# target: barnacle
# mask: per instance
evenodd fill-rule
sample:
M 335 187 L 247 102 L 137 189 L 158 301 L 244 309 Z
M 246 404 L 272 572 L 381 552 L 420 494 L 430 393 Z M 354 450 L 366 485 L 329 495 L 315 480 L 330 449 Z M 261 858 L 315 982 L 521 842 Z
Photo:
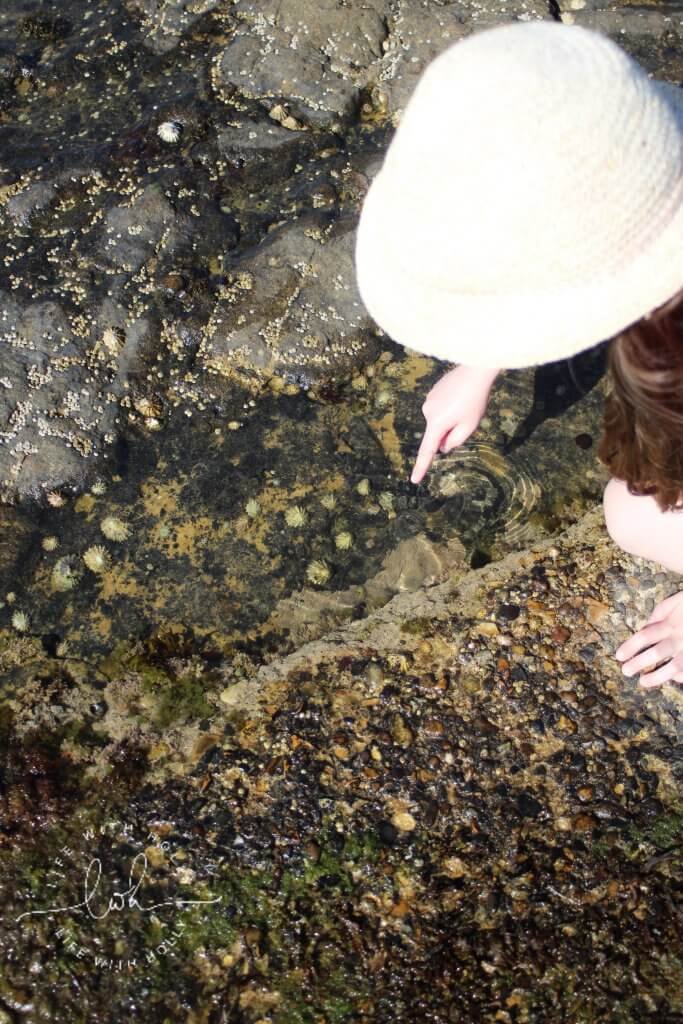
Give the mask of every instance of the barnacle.
M 119 328 L 106 327 L 102 335 L 102 343 L 109 353 L 114 356 L 118 355 L 123 346 L 125 339 L 125 333 Z
M 80 574 L 74 569 L 73 560 L 70 556 L 66 556 L 59 559 L 54 565 L 51 576 L 51 583 L 54 590 L 61 591 L 66 591 L 71 589 L 75 586 Z
M 42 546 L 45 551 L 50 551 L 55 550 L 59 543 L 57 537 L 53 536 L 48 536 L 43 538 L 42 542 Z
M 162 123 L 157 129 L 158 136 L 164 141 L 170 143 L 176 143 L 180 137 L 182 129 L 182 125 L 177 121 L 168 121 Z
M 316 559 L 311 561 L 308 565 L 306 571 L 306 575 L 309 581 L 317 585 L 322 585 L 330 578 L 330 571 L 325 561 Z
M 292 527 L 301 527 L 307 522 L 307 515 L 304 509 L 301 506 L 295 505 L 287 509 L 285 513 L 285 519 L 288 525 Z
M 51 491 L 46 494 L 46 499 L 48 503 L 51 507 L 57 508 L 63 506 L 65 502 L 63 496 L 59 492 L 55 491 Z
M 102 533 L 110 540 L 119 541 L 125 540 L 129 534 L 129 527 L 121 520 L 113 516 L 107 516 L 101 521 L 100 528 Z
M 83 556 L 83 560 L 88 568 L 95 573 L 102 573 L 106 572 L 110 565 L 111 561 L 109 554 L 103 546 L 99 545 L 94 545 L 87 549 Z
M 252 498 L 247 501 L 245 508 L 246 513 L 250 518 L 254 518 L 258 516 L 261 510 L 261 506 L 257 500 Z
M 332 493 L 327 493 L 320 499 L 322 504 L 326 509 L 331 510 L 336 506 L 337 501 L 336 496 Z
M 351 533 L 347 531 L 341 531 L 335 535 L 335 543 L 338 548 L 344 550 L 349 549 L 353 543 L 353 538 Z
M 13 628 L 19 632 L 24 632 L 28 630 L 29 624 L 29 620 L 27 614 L 22 611 L 14 611 L 11 620 Z

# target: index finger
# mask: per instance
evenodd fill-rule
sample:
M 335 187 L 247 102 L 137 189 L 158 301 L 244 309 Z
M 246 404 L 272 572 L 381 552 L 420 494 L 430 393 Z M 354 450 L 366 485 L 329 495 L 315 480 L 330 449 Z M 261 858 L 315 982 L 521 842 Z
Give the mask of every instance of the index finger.
M 430 467 L 439 445 L 442 432 L 437 426 L 430 427 L 428 426 L 424 434 L 416 459 L 413 471 L 410 478 L 412 483 L 419 483 L 422 479 Z

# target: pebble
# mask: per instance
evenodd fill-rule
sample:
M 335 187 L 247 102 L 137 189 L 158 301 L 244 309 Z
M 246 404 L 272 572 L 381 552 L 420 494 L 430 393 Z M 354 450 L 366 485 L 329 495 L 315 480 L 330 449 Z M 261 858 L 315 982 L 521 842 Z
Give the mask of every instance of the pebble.
M 413 734 L 406 725 L 401 715 L 397 714 L 392 718 L 391 734 L 395 742 L 404 747 L 409 746 L 413 740 Z
M 551 634 L 553 642 L 562 644 L 567 642 L 572 635 L 570 630 L 565 627 L 557 625 Z
M 443 735 L 444 731 L 444 726 L 437 718 L 427 718 L 422 724 L 422 732 L 428 737 L 433 738 L 437 738 Z
M 392 823 L 399 831 L 406 832 L 413 831 L 416 827 L 416 822 L 414 817 L 408 812 L 397 812 L 392 817 Z
M 498 634 L 498 627 L 494 622 L 484 621 L 485 622 L 480 622 L 475 625 L 474 632 L 478 633 L 485 636 L 494 636 Z
M 393 845 L 398 837 L 398 831 L 394 824 L 387 821 L 381 821 L 379 824 L 378 829 L 381 840 L 388 845 Z

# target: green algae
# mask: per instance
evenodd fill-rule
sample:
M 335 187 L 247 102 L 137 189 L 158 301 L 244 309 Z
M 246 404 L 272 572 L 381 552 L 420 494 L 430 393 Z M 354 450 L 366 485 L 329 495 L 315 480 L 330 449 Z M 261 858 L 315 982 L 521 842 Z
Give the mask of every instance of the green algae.
M 629 834 L 635 841 L 653 846 L 659 851 L 676 851 L 679 858 L 683 859 L 683 811 L 675 811 L 677 812 L 660 815 L 645 827 L 637 828 L 633 826 L 629 826 Z
M 408 620 L 401 623 L 400 628 L 401 633 L 416 636 L 426 636 L 433 626 L 432 620 L 420 617 Z
M 155 722 L 161 728 L 165 728 L 176 722 L 209 717 L 215 713 L 215 707 L 205 698 L 205 689 L 203 681 L 195 677 L 181 676 L 176 679 L 167 679 L 163 686 L 158 707 L 155 716 Z

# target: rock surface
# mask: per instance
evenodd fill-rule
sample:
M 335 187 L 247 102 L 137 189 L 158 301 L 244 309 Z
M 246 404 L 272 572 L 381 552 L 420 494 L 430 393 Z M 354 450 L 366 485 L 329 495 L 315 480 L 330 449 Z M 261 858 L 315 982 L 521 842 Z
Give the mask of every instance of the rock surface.
M 645 691 L 621 674 L 613 650 L 682 579 L 614 549 L 597 508 L 562 534 L 477 570 L 396 596 L 384 607 L 261 667 L 244 652 L 224 662 L 211 642 L 176 624 L 133 646 L 121 645 L 96 667 L 58 650 L 49 656 L 39 638 L 0 629 L 0 668 L 7 683 L 1 718 L 4 789 L 0 802 L 0 862 L 5 885 L 0 945 L 5 960 L 0 1004 L 36 1021 L 57 1013 L 114 1021 L 131 1001 L 144 1006 L 145 1019 L 168 1020 L 189 998 L 199 1018 L 219 1001 L 234 1021 L 351 1020 L 414 1022 L 417 1005 L 425 1019 L 463 1023 L 482 1018 L 557 1024 L 565 1020 L 608 1021 L 617 993 L 621 1021 L 674 1021 L 680 1012 L 681 945 L 674 904 L 681 873 L 683 693 L 679 686 Z M 146 872 L 135 892 L 141 908 L 163 901 L 154 920 L 137 910 L 105 918 L 105 894 L 94 894 L 88 914 L 50 912 L 80 903 L 85 865 L 97 856 L 105 867 L 106 888 L 125 888 L 132 857 L 145 858 Z M 127 968 L 100 983 L 122 958 Z

